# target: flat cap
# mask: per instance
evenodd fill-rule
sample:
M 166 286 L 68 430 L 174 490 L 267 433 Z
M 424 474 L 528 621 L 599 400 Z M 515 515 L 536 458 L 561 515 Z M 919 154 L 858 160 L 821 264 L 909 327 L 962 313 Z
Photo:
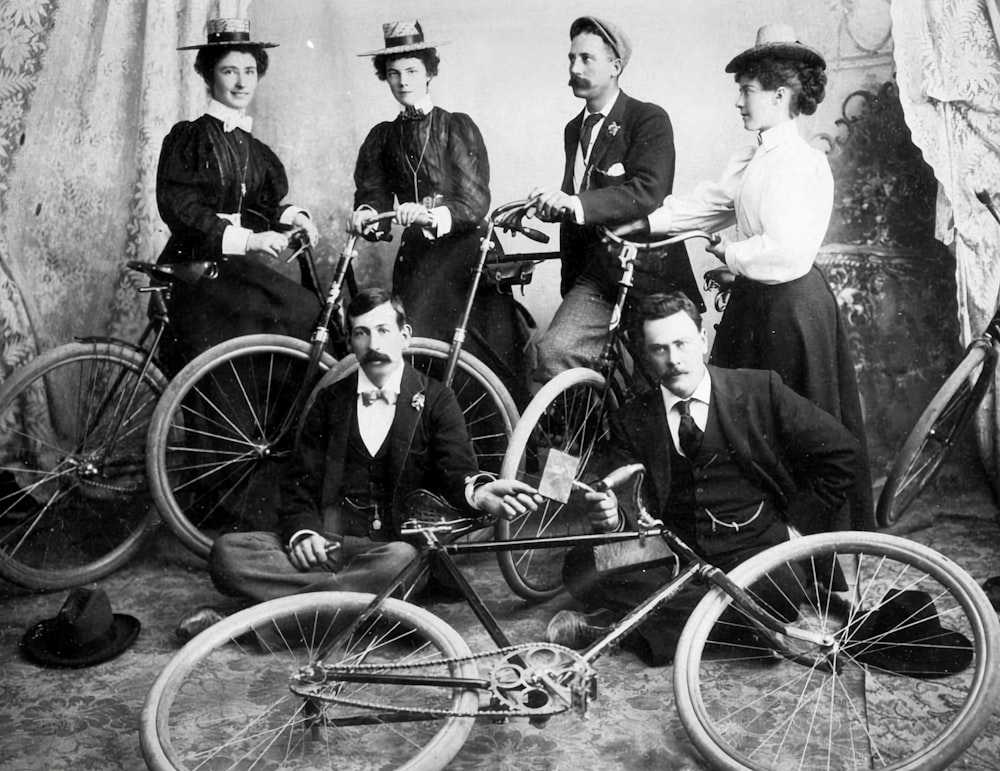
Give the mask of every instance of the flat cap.
M 585 28 L 592 28 L 609 46 L 621 61 L 623 70 L 630 60 L 632 49 L 631 41 L 621 28 L 617 25 L 594 16 L 583 16 L 576 19 L 570 27 L 570 39 L 575 38 Z

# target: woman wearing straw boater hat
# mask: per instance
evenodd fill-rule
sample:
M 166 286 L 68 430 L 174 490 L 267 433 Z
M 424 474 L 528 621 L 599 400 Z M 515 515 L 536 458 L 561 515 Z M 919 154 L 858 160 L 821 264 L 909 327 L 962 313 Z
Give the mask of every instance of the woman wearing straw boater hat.
M 289 245 L 289 228 L 303 228 L 315 243 L 317 231 L 305 210 L 280 203 L 289 189 L 284 167 L 273 151 L 252 135 L 252 118 L 245 114 L 268 67 L 267 50 L 277 44 L 253 41 L 246 13 L 249 0 L 219 1 L 207 26 L 207 42 L 178 49 L 197 51 L 193 69 L 204 79 L 210 99 L 205 113 L 195 120 L 177 123 L 163 142 L 157 176 L 157 200 L 160 214 L 172 233 L 158 263 L 218 261 L 218 276 L 204 275 L 194 284 L 184 284 L 172 293 L 168 306 L 174 323 L 165 337 L 163 350 L 168 368 L 175 369 L 197 354 L 221 341 L 243 334 L 271 332 L 306 338 L 320 308 L 316 294 L 269 266 Z
M 755 45 L 732 59 L 725 69 L 734 75 L 739 88 L 736 104 L 746 129 L 755 133 L 755 141 L 732 157 L 720 180 L 699 185 L 692 194 L 667 196 L 662 207 L 648 216 L 649 229 L 657 234 L 702 228 L 714 232 L 736 225 L 736 236 L 709 249 L 737 276 L 712 348 L 711 363 L 721 367 L 769 369 L 779 372 L 785 383 L 839 419 L 865 446 L 865 434 L 857 385 L 845 327 L 826 279 L 813 263 L 828 226 L 833 204 L 833 181 L 826 155 L 810 146 L 799 134 L 797 116 L 813 114 L 826 93 L 825 59 L 818 51 L 798 41 L 792 29 L 784 24 L 760 27 Z M 850 521 L 816 522 L 816 531 L 847 527 L 872 529 L 871 481 L 866 451 L 859 454 L 855 488 L 850 500 Z
M 438 74 L 439 60 L 437 48 L 445 43 L 426 41 L 419 21 L 411 20 L 383 24 L 384 47 L 359 55 L 372 57 L 376 76 L 387 83 L 400 111 L 394 120 L 377 123 L 360 148 L 355 171 L 355 210 L 349 227 L 352 232 L 374 238 L 368 222 L 374 212 L 396 210 L 396 222 L 405 228 L 393 268 L 392 289 L 402 300 L 415 335 L 450 341 L 472 279 L 469 268 L 475 265 L 484 218 L 490 208 L 489 163 L 481 131 L 467 114 L 449 112 L 433 104 L 428 84 Z M 512 298 L 494 293 L 480 293 L 471 322 L 473 329 L 489 337 L 492 348 L 517 371 L 516 358 L 523 347 L 511 339 L 516 312 Z M 477 352 L 473 336 L 469 350 Z

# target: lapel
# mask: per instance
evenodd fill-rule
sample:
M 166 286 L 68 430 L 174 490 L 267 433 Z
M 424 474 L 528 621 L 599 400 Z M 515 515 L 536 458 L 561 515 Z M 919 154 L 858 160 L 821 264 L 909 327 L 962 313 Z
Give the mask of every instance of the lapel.
M 709 365 L 712 385 L 712 397 L 710 409 L 715 412 L 723 437 L 728 445 L 732 447 L 738 460 L 745 471 L 749 470 L 751 455 L 749 439 L 750 435 L 746 394 L 731 377 L 729 372 Z
M 612 123 L 618 123 L 620 132 L 625 128 L 623 124 L 627 96 L 622 90 L 601 126 L 600 132 L 594 143 L 585 172 L 586 188 L 589 189 L 591 175 L 602 159 L 615 138 L 609 130 Z
M 417 410 L 412 404 L 416 394 L 426 392 L 426 382 L 422 375 L 406 363 L 400 386 L 400 393 L 397 400 L 395 415 L 390 432 L 390 460 L 391 478 L 398 482 L 405 466 L 406 461 L 410 453 L 421 416 L 421 410 Z
M 340 489 L 350 432 L 357 408 L 357 398 L 358 376 L 357 371 L 341 380 L 334 386 L 337 395 L 333 400 L 330 425 L 334 427 L 334 434 L 329 440 L 327 454 L 327 470 L 326 477 L 328 486 L 336 493 Z
M 585 108 L 567 125 L 564 135 L 566 161 L 562 189 L 563 193 L 573 194 L 573 174 L 576 156 L 579 149 L 579 144 L 582 122 L 584 118 Z

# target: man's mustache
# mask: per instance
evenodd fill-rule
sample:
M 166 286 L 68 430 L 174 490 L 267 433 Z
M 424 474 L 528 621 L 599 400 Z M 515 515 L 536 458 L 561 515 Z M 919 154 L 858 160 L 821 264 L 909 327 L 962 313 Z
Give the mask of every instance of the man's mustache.
M 388 355 L 372 350 L 367 350 L 363 356 L 361 362 L 365 364 L 372 363 L 391 363 L 391 359 Z
M 588 87 L 592 84 L 585 79 L 575 76 L 571 76 L 569 80 L 568 85 L 572 87 L 576 87 L 580 86 L 584 87 Z

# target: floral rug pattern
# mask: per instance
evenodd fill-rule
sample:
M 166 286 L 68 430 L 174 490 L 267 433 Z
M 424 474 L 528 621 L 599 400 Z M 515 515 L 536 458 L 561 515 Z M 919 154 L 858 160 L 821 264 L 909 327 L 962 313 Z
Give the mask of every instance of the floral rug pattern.
M 237 607 L 214 591 L 201 565 L 162 529 L 133 564 L 101 582 L 117 612 L 135 615 L 143 624 L 137 642 L 117 659 L 83 670 L 42 669 L 21 658 L 17 646 L 22 635 L 36 621 L 56 615 L 66 593 L 32 595 L 7 584 L 0 584 L 0 723 L 0 768 L 4 771 L 110 771 L 114 769 L 141 771 L 145 768 L 139 749 L 138 726 L 142 703 L 153 679 L 179 647 L 172 632 L 179 615 L 198 604 L 214 604 L 227 611 Z M 589 769 L 689 771 L 708 768 L 688 739 L 674 709 L 670 667 L 650 668 L 629 652 L 616 652 L 597 662 L 599 692 L 585 719 L 570 713 L 555 717 L 538 729 L 519 719 L 503 725 L 480 719 L 450 768 L 546 771 Z M 907 534 L 944 551 L 981 581 L 1000 572 L 994 509 L 985 493 L 918 503 L 925 517 L 910 513 L 914 522 L 934 522 L 934 526 Z M 521 601 L 507 589 L 492 558 L 485 554 L 467 572 L 514 642 L 541 640 L 549 617 L 568 602 L 562 597 L 537 606 Z M 994 716 L 984 733 L 953 767 L 957 768 L 1000 771 L 1000 716 Z M 431 609 L 463 633 L 474 651 L 488 648 L 488 639 L 464 604 L 438 602 Z

